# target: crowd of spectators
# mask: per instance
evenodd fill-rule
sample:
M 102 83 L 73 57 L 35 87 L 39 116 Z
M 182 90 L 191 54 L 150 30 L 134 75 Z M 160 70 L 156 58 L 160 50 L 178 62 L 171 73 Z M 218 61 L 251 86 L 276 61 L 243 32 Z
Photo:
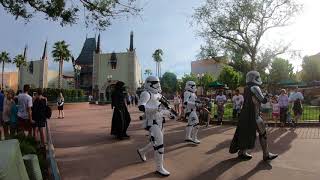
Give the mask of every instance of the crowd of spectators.
M 30 86 L 28 85 L 24 85 L 23 92 L 19 91 L 15 96 L 14 90 L 9 90 L 5 92 L 1 90 L 0 97 L 0 140 L 9 138 L 18 134 L 34 137 L 38 141 L 40 141 L 40 146 L 45 146 L 45 129 L 47 120 L 51 115 L 51 110 L 48 106 L 47 102 L 47 98 L 43 95 L 43 91 L 39 88 L 32 98 L 29 94 Z

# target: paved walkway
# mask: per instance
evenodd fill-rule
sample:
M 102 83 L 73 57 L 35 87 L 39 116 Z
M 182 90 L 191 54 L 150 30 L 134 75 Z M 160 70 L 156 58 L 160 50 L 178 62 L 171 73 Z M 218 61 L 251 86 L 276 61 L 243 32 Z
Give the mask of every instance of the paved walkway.
M 199 133 L 201 140 L 201 144 L 197 146 L 183 142 L 185 124 L 181 122 L 171 121 L 166 123 L 165 140 L 165 167 L 171 172 L 171 176 L 165 179 L 184 180 L 221 179 L 225 180 L 234 179 L 264 179 L 268 180 L 275 179 L 300 180 L 316 180 L 320 179 L 320 128 L 306 128 L 288 129 L 268 128 L 269 136 L 270 148 L 273 152 L 281 154 L 279 157 L 270 163 L 261 162 L 262 154 L 258 144 L 256 149 L 252 153 L 254 157 L 251 161 L 239 161 L 235 156 L 228 153 L 228 148 L 235 128 L 231 126 L 211 126 L 207 128 L 203 127 Z M 142 146 L 147 143 L 146 131 L 142 130 L 140 123 L 142 123 L 138 120 L 139 112 L 134 108 L 129 109 L 133 120 L 127 133 L 132 136 L 130 140 L 118 141 L 109 136 L 112 112 L 109 106 L 98 106 L 92 105 L 88 109 L 66 110 L 64 119 L 52 119 L 50 122 L 56 153 L 59 168 L 63 179 L 82 180 L 95 180 L 108 179 L 121 180 L 160 179 L 160 177 L 154 174 L 154 168 L 153 153 L 149 154 L 147 162 L 142 163 L 136 153 L 136 148 Z M 55 117 L 56 111 L 52 116 Z

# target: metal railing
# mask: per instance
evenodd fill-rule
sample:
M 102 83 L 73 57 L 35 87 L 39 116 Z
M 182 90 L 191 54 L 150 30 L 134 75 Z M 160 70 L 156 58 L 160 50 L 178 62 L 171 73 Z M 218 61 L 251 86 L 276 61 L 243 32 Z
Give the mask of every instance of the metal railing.
M 300 122 L 301 121 L 305 122 L 310 121 L 319 121 L 320 123 L 320 106 L 313 106 L 304 104 L 303 107 L 303 111 Z M 233 108 L 232 103 L 229 102 L 225 104 L 224 112 L 224 116 L 223 119 L 226 120 L 233 120 L 232 114 Z M 272 120 L 272 108 L 268 108 L 262 110 L 263 117 L 267 120 Z M 217 113 L 217 105 L 215 104 L 214 103 L 211 113 L 212 119 Z M 288 108 L 288 110 L 290 114 L 291 117 L 295 117 L 294 116 L 292 109 L 292 105 L 291 104 Z
M 61 180 L 61 178 L 57 164 L 56 159 L 55 161 L 54 146 L 52 140 L 51 133 L 49 125 L 49 123 L 47 123 L 46 126 L 46 134 L 48 147 L 47 152 L 47 159 L 49 162 L 49 179 L 54 180 Z

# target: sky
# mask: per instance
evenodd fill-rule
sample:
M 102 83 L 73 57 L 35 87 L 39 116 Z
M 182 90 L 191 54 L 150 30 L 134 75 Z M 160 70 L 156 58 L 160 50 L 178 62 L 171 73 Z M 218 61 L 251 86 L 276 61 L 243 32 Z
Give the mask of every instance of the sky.
M 129 39 L 130 31 L 134 31 L 134 45 L 143 70 L 150 69 L 155 73 L 155 64 L 152 59 L 152 54 L 155 49 L 161 48 L 164 52 L 162 67 L 162 73 L 168 71 L 176 73 L 180 77 L 191 71 L 191 61 L 196 60 L 196 56 L 199 52 L 202 41 L 196 34 L 197 28 L 190 25 L 192 15 L 195 8 L 200 6 L 203 0 L 138 0 L 139 5 L 144 9 L 140 17 L 132 17 L 113 21 L 113 24 L 101 33 L 101 44 L 103 53 L 116 52 L 124 52 L 129 46 Z M 81 19 L 76 25 L 71 26 L 61 27 L 58 22 L 49 21 L 44 19 L 42 15 L 37 15 L 28 23 L 21 19 L 15 20 L 14 17 L 8 14 L 0 6 L 0 20 L 1 24 L 0 33 L 0 51 L 8 51 L 12 57 L 23 52 L 24 45 L 28 44 L 28 60 L 36 60 L 41 57 L 45 41 L 48 40 L 48 53 L 51 54 L 53 44 L 57 41 L 64 40 L 70 45 L 70 50 L 76 58 L 80 52 L 86 37 L 94 37 L 99 33 L 90 28 L 88 30 Z M 301 57 L 316 54 L 320 52 L 320 24 L 316 22 L 320 14 L 319 8 L 320 6 L 320 0 L 298 0 L 305 6 L 303 11 L 295 20 L 294 24 L 279 31 L 275 30 L 266 36 L 265 41 L 271 42 L 281 40 L 291 43 L 291 49 L 300 52 Z M 290 58 L 287 56 L 296 69 L 300 69 L 302 58 Z M 53 58 L 49 55 L 49 69 L 57 69 L 59 64 L 52 62 Z M 65 71 L 71 71 L 72 67 L 70 62 L 65 64 Z M 15 70 L 15 66 L 7 66 L 6 70 L 11 71 Z

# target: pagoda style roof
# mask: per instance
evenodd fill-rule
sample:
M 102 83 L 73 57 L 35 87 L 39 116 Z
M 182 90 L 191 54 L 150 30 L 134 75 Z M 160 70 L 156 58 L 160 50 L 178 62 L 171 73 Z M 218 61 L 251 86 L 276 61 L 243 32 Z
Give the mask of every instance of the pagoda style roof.
M 83 65 L 92 65 L 93 63 L 93 55 L 96 49 L 96 39 L 94 38 L 87 38 L 84 43 L 83 47 L 79 56 L 76 60 L 76 64 Z

